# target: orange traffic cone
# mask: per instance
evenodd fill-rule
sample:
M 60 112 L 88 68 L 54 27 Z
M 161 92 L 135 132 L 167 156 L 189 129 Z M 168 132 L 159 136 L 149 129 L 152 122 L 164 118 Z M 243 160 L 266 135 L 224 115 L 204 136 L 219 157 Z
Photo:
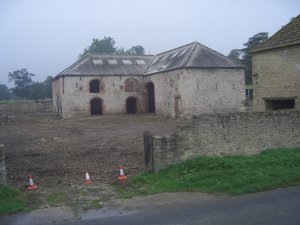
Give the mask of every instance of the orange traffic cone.
M 29 187 L 28 185 L 27 190 L 30 190 L 37 189 L 37 185 L 34 184 L 33 180 L 31 175 L 28 176 L 29 180 Z
M 91 184 L 92 183 L 90 179 L 89 173 L 87 171 L 86 174 L 85 184 Z
M 124 170 L 123 166 L 120 166 L 120 174 L 118 178 L 119 181 L 125 181 L 128 177 L 124 175 Z

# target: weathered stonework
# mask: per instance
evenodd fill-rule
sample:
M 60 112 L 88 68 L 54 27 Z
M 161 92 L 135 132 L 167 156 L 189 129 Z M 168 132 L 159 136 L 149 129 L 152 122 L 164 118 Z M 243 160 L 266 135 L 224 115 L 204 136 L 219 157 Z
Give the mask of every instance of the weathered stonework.
M 172 71 L 145 76 L 75 76 L 61 77 L 53 81 L 53 105 L 57 114 L 61 114 L 65 117 L 76 116 L 90 116 L 90 100 L 98 96 L 103 102 L 103 114 L 126 113 L 126 99 L 134 96 L 137 100 L 137 113 L 142 113 L 147 112 L 146 84 L 151 81 L 154 85 L 155 103 L 156 113 L 167 116 L 186 115 L 191 115 L 197 113 L 230 112 L 243 111 L 243 102 L 245 98 L 244 91 L 244 73 L 243 69 L 181 69 Z M 125 92 L 125 81 L 130 78 L 134 78 L 138 81 L 139 87 L 136 92 Z M 89 82 L 94 79 L 99 79 L 101 82 L 100 93 L 89 93 Z M 178 109 L 175 109 L 175 105 L 178 105 Z M 177 97 L 179 102 L 175 103 Z
M 194 116 L 190 125 L 188 126 L 179 127 L 177 131 L 172 134 L 163 136 L 151 135 L 148 134 L 147 138 L 151 140 L 152 146 L 148 146 L 147 150 L 152 152 L 144 153 L 152 156 L 151 161 L 152 165 L 147 164 L 146 169 L 149 171 L 157 171 L 170 165 L 201 155 L 250 155 L 257 154 L 267 149 L 296 147 L 300 147 L 300 111 L 283 111 L 279 112 L 265 112 L 243 113 L 215 114 L 206 114 Z
M 255 111 L 266 111 L 265 103 L 265 99 L 270 99 L 291 98 L 295 99 L 295 109 L 300 109 L 300 45 L 296 46 L 293 46 L 253 53 L 252 59 L 253 91 L 254 98 L 253 105 Z
M 146 77 L 146 81 L 152 81 L 155 85 L 155 98 L 157 113 L 173 117 L 176 116 L 176 110 L 178 115 L 189 115 L 201 113 L 232 112 L 236 112 L 243 111 L 243 103 L 245 99 L 244 88 L 244 73 L 243 69 L 220 69 L 213 68 L 209 69 L 182 69 L 161 73 L 159 73 Z M 174 109 L 178 103 L 178 110 Z
M 137 100 L 137 112 L 140 113 L 144 112 L 144 99 L 143 80 L 141 76 L 70 76 L 66 77 L 61 77 L 52 82 L 53 92 L 53 105 L 57 114 L 61 114 L 63 117 L 80 116 L 90 116 L 90 100 L 96 97 L 100 98 L 102 101 L 103 114 L 107 114 L 126 113 L 126 99 L 129 97 L 135 97 Z M 140 87 L 137 92 L 125 92 L 125 81 L 130 78 L 133 78 L 137 80 Z M 89 86 L 90 81 L 95 79 L 100 80 L 100 93 L 90 93 Z
M 6 184 L 6 169 L 5 158 L 5 154 L 4 145 L 2 144 L 0 144 L 0 185 Z

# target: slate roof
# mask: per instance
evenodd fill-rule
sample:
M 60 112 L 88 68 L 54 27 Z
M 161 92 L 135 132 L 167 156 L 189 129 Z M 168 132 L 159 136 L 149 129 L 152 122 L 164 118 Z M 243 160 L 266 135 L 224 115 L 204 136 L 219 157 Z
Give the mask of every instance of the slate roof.
M 243 68 L 244 66 L 235 62 L 221 54 L 197 42 L 194 42 L 183 46 L 160 54 L 156 55 L 148 68 L 145 73 L 147 75 L 160 72 L 173 70 L 180 68 Z
M 111 75 L 145 75 L 182 68 L 243 68 L 243 65 L 237 63 L 217 52 L 197 42 L 194 42 L 169 51 L 161 53 L 155 56 L 149 55 L 140 56 L 132 55 L 101 54 L 90 54 L 85 58 L 76 62 L 57 75 L 54 80 L 61 76 L 88 76 Z
M 56 76 L 57 77 L 67 75 L 77 76 L 88 75 L 92 76 L 95 75 L 143 75 L 145 71 L 148 67 L 153 57 L 152 55 L 145 55 L 141 56 L 133 55 L 127 55 L 105 54 L 89 54 L 87 57 L 74 63 L 74 64 L 67 68 Z
M 278 31 L 272 36 L 268 39 L 260 44 L 255 48 L 250 53 L 254 53 L 262 51 L 267 50 L 284 47 L 295 45 L 299 45 L 300 43 L 300 15 L 299 15 Z

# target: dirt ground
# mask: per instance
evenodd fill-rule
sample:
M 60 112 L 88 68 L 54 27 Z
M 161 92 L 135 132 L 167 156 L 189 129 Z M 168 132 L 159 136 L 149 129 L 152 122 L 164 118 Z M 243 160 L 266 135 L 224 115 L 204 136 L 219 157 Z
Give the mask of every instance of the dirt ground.
M 98 116 L 83 118 L 62 119 L 55 116 L 48 112 L 35 114 L 31 112 L 30 115 L 12 110 L 8 107 L 4 110 L 0 111 L 1 115 L 0 144 L 4 144 L 6 155 L 7 177 L 8 183 L 22 190 L 28 185 L 28 180 L 27 176 L 31 174 L 36 184 L 45 191 L 50 190 L 55 190 L 60 191 L 67 190 L 71 187 L 77 187 L 84 184 L 85 178 L 85 172 L 88 171 L 94 185 L 98 185 L 103 186 L 111 184 L 117 180 L 119 170 L 119 166 L 123 165 L 126 175 L 132 176 L 142 172 L 144 168 L 143 141 L 143 131 L 150 131 L 163 134 L 168 133 L 175 129 L 179 122 L 178 120 L 154 115 L 130 115 Z

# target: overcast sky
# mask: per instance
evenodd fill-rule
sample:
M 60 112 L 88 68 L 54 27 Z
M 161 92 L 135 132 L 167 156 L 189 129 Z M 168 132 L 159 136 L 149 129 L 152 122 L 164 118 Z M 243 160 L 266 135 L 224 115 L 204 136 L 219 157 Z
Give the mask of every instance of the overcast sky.
M 300 0 L 147 0 L 30 0 L 0 0 L 0 83 L 12 86 L 8 81 L 8 73 L 25 67 L 36 76 L 33 81 L 43 81 L 48 75 L 54 76 L 76 61 L 77 57 L 85 48 L 91 44 L 93 38 L 101 39 L 105 36 L 110 36 L 114 38 L 117 47 L 129 48 L 135 45 L 142 45 L 148 53 L 154 54 L 197 41 L 225 55 L 233 49 L 243 47 L 243 43 L 247 42 L 248 38 L 260 32 L 268 32 L 270 36 L 300 13 Z

